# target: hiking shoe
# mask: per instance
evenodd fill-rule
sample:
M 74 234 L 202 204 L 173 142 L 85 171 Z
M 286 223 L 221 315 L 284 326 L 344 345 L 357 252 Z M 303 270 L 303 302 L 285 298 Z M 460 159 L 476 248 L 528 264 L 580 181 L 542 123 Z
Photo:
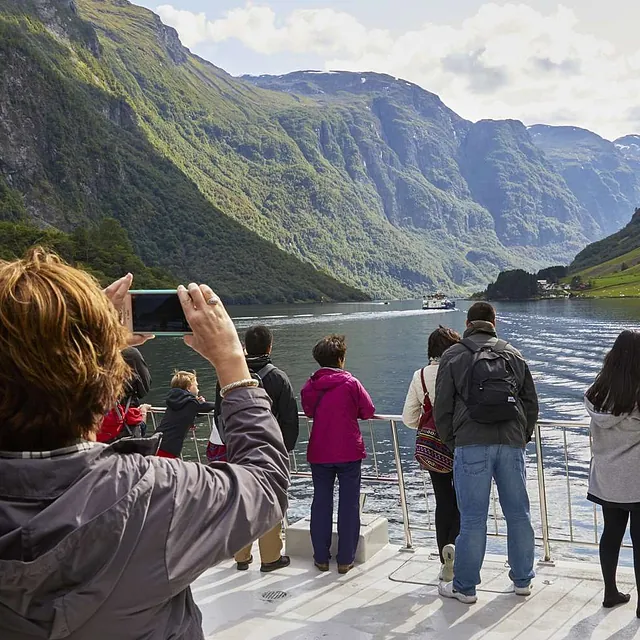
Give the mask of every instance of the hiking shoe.
M 241 562 L 237 562 L 236 567 L 238 571 L 244 571 L 248 570 L 249 566 L 253 561 L 253 556 L 250 556 L 249 560 Z
M 441 582 L 438 588 L 439 593 L 442 597 L 456 599 L 462 603 L 467 604 L 473 604 L 477 602 L 477 595 L 466 595 L 462 593 L 455 590 L 452 582 Z
M 314 565 L 319 571 L 324 572 L 328 572 L 330 568 L 328 563 L 323 563 L 315 562 L 314 560 Z
M 277 570 L 283 568 L 290 566 L 290 560 L 289 556 L 281 556 L 277 561 L 269 563 L 262 563 L 261 566 L 260 571 L 265 573 Z
M 515 594 L 521 596 L 525 597 L 531 595 L 531 591 L 533 587 L 533 586 L 530 582 L 530 584 L 524 587 L 519 587 L 514 584 L 513 589 Z
M 354 564 L 352 563 L 350 564 L 338 564 L 338 573 L 343 575 L 348 573 L 348 572 L 354 568 Z
M 452 582 L 454 577 L 455 546 L 453 544 L 449 544 L 444 547 L 442 552 L 444 560 L 444 564 L 442 566 L 440 574 L 440 579 L 444 582 Z

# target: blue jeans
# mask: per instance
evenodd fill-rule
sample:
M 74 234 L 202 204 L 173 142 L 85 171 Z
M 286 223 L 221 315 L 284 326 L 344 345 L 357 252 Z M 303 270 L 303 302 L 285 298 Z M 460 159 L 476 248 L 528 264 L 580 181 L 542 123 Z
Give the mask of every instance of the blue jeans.
M 480 574 L 486 549 L 487 521 L 491 491 L 491 479 L 495 479 L 501 506 L 507 523 L 508 561 L 511 568 L 509 576 L 517 587 L 527 587 L 534 576 L 534 532 L 531 524 L 529 500 L 526 487 L 525 449 L 503 445 L 476 445 L 456 447 L 454 458 L 454 482 L 461 521 L 460 533 L 456 540 L 456 551 L 454 569 L 454 589 L 466 595 L 475 595 L 477 585 L 481 583 Z
M 338 541 L 337 562 L 341 565 L 349 565 L 354 562 L 360 533 L 360 508 L 359 501 L 361 481 L 361 460 L 356 462 L 329 464 L 311 464 L 314 493 L 311 509 L 310 531 L 314 552 L 314 560 L 318 563 L 329 563 L 332 538 L 333 507 L 334 501 L 334 488 L 336 476 L 339 482 L 338 531 Z

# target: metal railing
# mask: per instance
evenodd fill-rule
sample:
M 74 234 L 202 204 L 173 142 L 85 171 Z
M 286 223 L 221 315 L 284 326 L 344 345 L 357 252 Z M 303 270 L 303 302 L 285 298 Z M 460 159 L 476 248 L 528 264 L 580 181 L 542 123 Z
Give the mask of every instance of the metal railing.
M 533 445 L 529 448 L 528 481 L 532 506 L 532 517 L 537 539 L 542 545 L 543 561 L 551 561 L 551 542 L 568 543 L 592 547 L 598 544 L 599 526 L 596 505 L 586 501 L 586 484 L 591 453 L 591 441 L 587 421 L 562 421 L 540 420 L 535 429 Z M 413 549 L 415 532 L 435 533 L 435 523 L 429 497 L 430 478 L 427 473 L 421 470 L 413 458 L 415 431 L 402 427 L 409 437 L 401 438 L 398 427 L 402 422 L 400 415 L 377 415 L 371 420 L 361 422 L 361 430 L 365 439 L 369 456 L 363 467 L 362 480 L 364 485 L 398 486 L 397 503 L 401 512 L 395 522 L 402 525 L 405 550 Z M 292 479 L 308 483 L 311 479 L 310 469 L 303 454 L 311 432 L 312 422 L 301 414 L 302 428 L 298 446 L 290 455 Z M 201 418 L 207 431 L 206 435 L 198 432 L 202 425 L 191 431 L 191 441 L 186 448 L 186 455 L 201 462 L 204 458 L 199 449 L 206 446 L 213 423 L 213 414 L 203 414 Z M 495 487 L 492 488 L 489 536 L 505 537 L 505 527 L 501 525 L 501 517 Z M 150 412 L 150 425 L 155 431 L 159 424 L 158 417 L 165 410 L 155 407 Z M 581 498 L 577 492 L 576 485 L 585 485 Z M 532 468 L 531 455 L 535 455 L 535 474 Z M 427 522 L 420 523 L 421 511 L 425 505 L 426 511 L 421 518 Z M 553 494 L 551 505 L 548 489 L 550 483 Z M 422 487 L 423 500 L 418 498 Z M 588 537 L 579 534 L 586 531 Z

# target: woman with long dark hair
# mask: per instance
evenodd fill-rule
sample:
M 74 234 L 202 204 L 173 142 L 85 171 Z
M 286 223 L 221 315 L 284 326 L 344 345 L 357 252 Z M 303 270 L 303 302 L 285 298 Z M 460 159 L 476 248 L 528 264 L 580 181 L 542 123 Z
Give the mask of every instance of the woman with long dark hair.
M 629 519 L 633 550 L 636 584 L 640 592 L 640 331 L 623 331 L 616 340 L 613 347 L 604 360 L 604 365 L 593 384 L 586 393 L 585 405 L 591 418 L 591 431 L 593 446 L 589 482 L 588 499 L 602 506 L 604 525 L 599 548 L 601 568 L 605 585 L 603 607 L 609 608 L 629 602 L 630 595 L 619 592 L 616 582 L 616 573 L 620 549 Z M 640 603 L 635 613 L 640 618 Z
M 445 582 L 453 581 L 453 568 L 455 549 L 455 541 L 460 529 L 460 519 L 453 482 L 452 456 L 438 436 L 432 416 L 432 407 L 435 402 L 435 385 L 440 357 L 448 348 L 461 341 L 461 336 L 456 331 L 440 325 L 428 338 L 428 365 L 414 372 L 406 397 L 402 416 L 404 424 L 413 429 L 418 429 L 418 442 L 422 442 L 422 451 L 417 444 L 416 457 L 423 469 L 429 473 L 434 493 L 436 505 L 435 514 L 436 536 L 441 565 L 439 579 Z

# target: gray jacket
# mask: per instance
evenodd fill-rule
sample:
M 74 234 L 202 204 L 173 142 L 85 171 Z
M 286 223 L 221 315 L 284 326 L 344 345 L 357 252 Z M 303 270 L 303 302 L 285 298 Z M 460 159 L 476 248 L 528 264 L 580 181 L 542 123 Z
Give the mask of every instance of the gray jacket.
M 609 413 L 597 413 L 590 402 L 585 399 L 586 408 L 591 418 L 592 452 L 589 480 L 589 493 L 600 500 L 618 503 L 640 503 L 640 413 L 637 409 L 630 414 L 615 416 Z
M 5 640 L 57 639 L 82 640 L 202 640 L 201 615 L 193 600 L 189 585 L 210 566 L 226 559 L 279 523 L 287 506 L 288 462 L 280 430 L 271 412 L 269 399 L 262 389 L 240 389 L 226 397 L 222 405 L 227 427 L 229 463 L 216 463 L 210 467 L 172 459 L 117 453 L 112 446 L 84 443 L 41 459 L 25 459 L 0 453 L 0 639 Z
M 486 444 L 500 444 L 524 448 L 531 438 L 538 416 L 538 401 L 534 383 L 527 365 L 519 351 L 509 344 L 506 348 L 505 354 L 518 380 L 520 417 L 517 421 L 499 423 L 494 425 L 480 424 L 471 419 L 464 399 L 467 392 L 467 376 L 474 354 L 462 344 L 456 344 L 446 350 L 440 360 L 436 384 L 434 419 L 437 430 L 443 442 L 452 450 L 457 446 L 464 446 Z M 464 334 L 480 346 L 491 345 L 497 342 L 495 327 L 490 322 L 474 321 Z

